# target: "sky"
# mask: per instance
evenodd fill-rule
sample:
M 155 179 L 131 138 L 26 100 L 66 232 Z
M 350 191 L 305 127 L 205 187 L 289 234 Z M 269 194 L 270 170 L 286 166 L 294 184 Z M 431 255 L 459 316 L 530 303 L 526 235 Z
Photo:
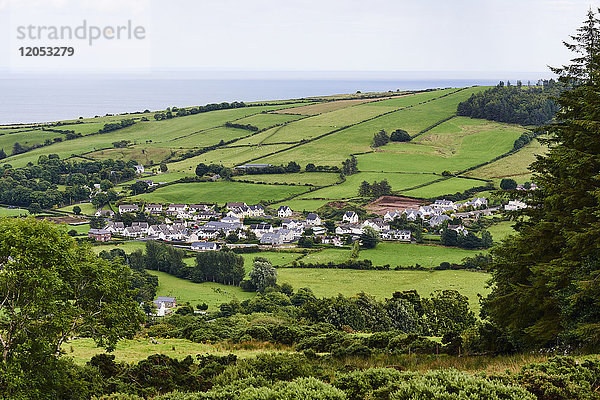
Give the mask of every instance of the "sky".
M 169 2 L 152 0 L 0 0 L 0 74 L 12 76 L 49 73 L 66 74 L 133 74 L 137 75 L 182 74 L 210 77 L 253 76 L 265 78 L 289 75 L 340 78 L 366 77 L 451 78 L 472 77 L 482 78 L 508 72 L 517 72 L 537 77 L 548 72 L 548 67 L 566 64 L 572 55 L 561 45 L 581 25 L 590 7 L 599 7 L 600 3 L 583 0 L 323 0 L 217 0 L 174 0 Z M 77 27 L 86 22 L 86 39 L 19 37 L 19 29 L 44 26 L 43 34 L 53 27 Z M 144 31 L 143 38 L 97 39 L 90 44 L 90 26 L 108 30 L 110 37 L 118 27 L 129 24 Z M 70 57 L 21 57 L 19 47 L 58 46 L 73 47 L 74 55 Z

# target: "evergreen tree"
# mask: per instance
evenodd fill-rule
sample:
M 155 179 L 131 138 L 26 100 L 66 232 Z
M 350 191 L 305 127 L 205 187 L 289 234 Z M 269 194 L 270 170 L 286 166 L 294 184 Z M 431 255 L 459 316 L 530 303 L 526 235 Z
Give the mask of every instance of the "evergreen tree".
M 518 342 L 531 346 L 542 346 L 568 340 L 597 346 L 600 342 L 600 217 L 600 182 L 597 175 L 600 170 L 600 41 L 599 21 L 591 10 L 584 24 L 572 38 L 574 42 L 565 46 L 577 54 L 570 65 L 552 69 L 560 76 L 559 80 L 571 88 L 556 99 L 560 105 L 556 123 L 544 127 L 551 137 L 545 141 L 550 147 L 549 152 L 533 163 L 534 181 L 540 188 L 524 194 L 529 205 L 516 225 L 517 235 L 503 242 L 502 246 L 494 252 L 495 257 L 492 269 L 495 285 L 484 305 L 484 310 L 498 326 L 506 328 Z
M 7 156 L 5 152 L 4 153 L 4 149 L 0 149 L 0 160 L 6 158 Z
M 383 129 L 381 130 L 375 134 L 373 140 L 373 147 L 378 147 L 386 145 L 390 140 L 390 138 L 388 134 Z

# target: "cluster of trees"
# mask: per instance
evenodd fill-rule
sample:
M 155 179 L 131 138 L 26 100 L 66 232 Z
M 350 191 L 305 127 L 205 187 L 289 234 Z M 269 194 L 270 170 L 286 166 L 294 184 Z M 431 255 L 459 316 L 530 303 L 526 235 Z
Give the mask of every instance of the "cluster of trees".
M 132 125 L 136 122 L 132 119 L 124 119 L 126 120 L 122 120 L 119 122 L 115 122 L 107 123 L 97 132 L 100 134 L 109 132 L 121 129 Z
M 520 136 L 520 137 L 516 139 L 513 145 L 513 149 L 516 151 L 533 141 L 537 136 L 538 132 L 529 131 L 524 133 Z
M 397 129 L 391 133 L 390 139 L 391 141 L 402 142 L 407 142 L 411 140 L 412 138 L 408 132 L 402 129 Z
M 481 231 L 481 237 L 477 237 L 474 233 L 469 231 L 467 234 L 458 233 L 457 231 L 450 229 L 447 227 L 442 228 L 440 238 L 440 245 L 458 247 L 467 249 L 484 248 L 490 248 L 493 244 L 493 239 L 491 233 L 486 230 Z
M 385 130 L 384 131 L 383 129 L 378 132 L 374 134 L 373 141 L 373 147 L 380 147 L 385 145 L 390 142 L 390 137 Z
M 227 127 L 235 128 L 239 129 L 243 129 L 255 132 L 259 130 L 259 128 L 253 125 L 249 124 L 239 124 L 230 122 L 226 122 L 225 125 Z
M 26 207 L 33 203 L 38 203 L 43 208 L 50 208 L 56 205 L 62 205 L 89 199 L 90 191 L 89 187 L 104 180 L 116 183 L 135 178 L 134 161 L 127 162 L 110 160 L 96 161 L 72 161 L 60 160 L 57 154 L 40 155 L 37 165 L 29 165 L 17 169 L 8 164 L 0 165 L 0 202 L 5 204 Z M 114 191 L 109 191 L 108 196 L 118 197 Z M 65 190 L 58 190 L 57 185 L 66 185 Z
M 353 154 L 351 157 L 342 162 L 342 173 L 345 175 L 350 175 L 354 174 L 358 172 L 357 160 L 355 156 Z
M 387 180 L 383 180 L 379 182 L 375 181 L 371 184 L 366 181 L 362 182 L 358 190 L 358 196 L 365 197 L 378 197 L 392 194 L 392 189 L 390 185 Z
M 341 172 L 340 168 L 336 166 L 320 165 L 316 165 L 313 163 L 308 163 L 305 168 L 306 173 L 307 172 Z
M 233 170 L 220 164 L 211 164 L 207 165 L 203 163 L 201 163 L 196 166 L 195 172 L 198 177 L 202 177 L 207 174 L 219 174 L 223 178 L 227 178 L 233 175 Z
M 552 120 L 558 109 L 558 104 L 552 99 L 563 91 L 565 86 L 551 79 L 547 81 L 542 81 L 536 86 L 532 87 L 528 86 L 524 87 L 518 82 L 516 86 L 506 85 L 502 82 L 495 87 L 479 93 L 474 94 L 466 101 L 459 103 L 457 110 L 458 116 L 467 116 L 475 118 L 482 118 L 499 122 L 514 123 L 525 125 L 542 125 Z
M 244 257 L 230 251 L 207 251 L 198 253 L 196 257 L 196 266 L 189 272 L 189 278 L 195 282 L 215 282 L 232 285 L 237 285 L 245 278 Z
M 208 112 L 218 110 L 230 109 L 237 108 L 246 107 L 246 104 L 243 102 L 234 102 L 230 103 L 226 102 L 224 102 L 217 104 L 213 103 L 202 106 L 187 108 L 179 108 L 177 107 L 167 108 L 165 112 L 158 112 L 154 114 L 154 118 L 158 121 L 178 117 L 189 115 L 194 115 L 200 113 Z
M 256 168 L 253 167 L 251 168 L 240 169 L 236 170 L 236 174 L 241 175 L 246 174 L 250 175 L 263 174 L 276 174 L 293 173 L 297 173 L 301 171 L 301 168 L 299 164 L 291 160 L 287 165 L 271 165 L 266 167 Z

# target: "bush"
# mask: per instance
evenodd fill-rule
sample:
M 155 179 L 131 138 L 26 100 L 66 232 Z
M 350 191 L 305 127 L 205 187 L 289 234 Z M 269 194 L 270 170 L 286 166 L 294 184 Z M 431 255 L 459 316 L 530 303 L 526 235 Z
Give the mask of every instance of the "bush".
M 402 142 L 407 142 L 411 140 L 412 139 L 410 135 L 409 135 L 407 131 L 401 129 L 397 129 L 391 134 L 390 139 L 391 141 Z

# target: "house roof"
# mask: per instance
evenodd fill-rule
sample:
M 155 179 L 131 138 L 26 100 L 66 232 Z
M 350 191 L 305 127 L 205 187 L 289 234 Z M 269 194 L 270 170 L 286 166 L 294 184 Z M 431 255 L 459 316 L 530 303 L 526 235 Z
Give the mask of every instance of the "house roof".
M 176 298 L 175 297 L 157 296 L 157 300 L 156 298 L 155 302 L 175 302 L 176 300 Z
M 309 220 L 315 220 L 319 218 L 319 216 L 315 213 L 310 213 L 308 214 L 306 219 Z

